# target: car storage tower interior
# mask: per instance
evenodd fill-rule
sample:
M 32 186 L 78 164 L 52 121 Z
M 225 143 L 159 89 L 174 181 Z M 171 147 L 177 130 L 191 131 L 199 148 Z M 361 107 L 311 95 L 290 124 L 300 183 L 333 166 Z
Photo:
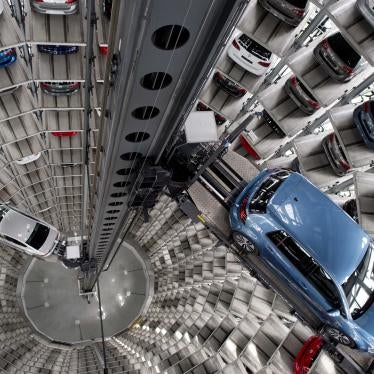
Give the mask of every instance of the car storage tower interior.
M 352 120 L 353 110 L 374 95 L 374 29 L 359 11 L 355 0 L 311 0 L 303 21 L 292 27 L 263 8 L 256 0 L 79 0 L 79 10 L 73 15 L 43 14 L 32 8 L 32 0 L 1 0 L 4 8 L 0 18 L 0 53 L 14 47 L 18 60 L 0 68 L 0 90 L 15 88 L 0 94 L 0 203 L 7 203 L 56 227 L 68 243 L 77 242 L 85 262 L 71 269 L 59 261 L 44 261 L 0 244 L 0 373 L 137 373 L 141 374 L 224 373 L 292 373 L 295 357 L 309 337 L 319 333 L 319 325 L 299 318 L 286 300 L 254 276 L 249 264 L 234 247 L 228 218 L 230 206 L 241 189 L 264 168 L 297 168 L 302 174 L 340 206 L 352 199 L 356 201 L 358 221 L 367 233 L 374 236 L 374 150 L 367 147 Z M 322 39 L 338 30 L 368 64 L 348 82 L 338 82 L 330 77 L 313 58 L 313 49 Z M 310 373 L 364 373 L 373 371 L 373 356 L 328 342 L 310 366 Z M 265 74 L 255 76 L 230 59 L 227 51 L 242 32 L 273 53 Z M 320 104 L 312 114 L 305 114 L 288 95 L 283 86 L 295 74 Z M 342 177 L 335 173 L 322 147 L 323 138 L 334 132 L 351 167 Z M 57 82 L 77 84 L 78 90 L 68 95 L 52 95 L 46 91 Z M 236 98 L 221 88 L 213 77 L 217 73 L 240 91 Z M 80 47 L 72 54 L 58 54 L 60 47 Z M 52 46 L 53 53 L 44 53 L 40 46 Z

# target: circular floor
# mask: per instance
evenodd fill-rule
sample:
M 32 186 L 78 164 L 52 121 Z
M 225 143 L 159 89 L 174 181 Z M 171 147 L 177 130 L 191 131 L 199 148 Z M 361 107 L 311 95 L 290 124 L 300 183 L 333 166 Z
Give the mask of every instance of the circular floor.
M 77 276 L 77 270 L 67 269 L 63 267 L 61 263 L 54 263 L 33 259 L 25 273 L 23 281 L 22 300 L 25 313 L 32 324 L 38 331 L 55 341 L 69 343 L 78 343 L 89 340 L 101 338 L 100 329 L 99 308 L 97 295 L 93 296 L 90 303 L 79 295 Z M 144 262 L 134 248 L 126 243 L 121 246 L 109 270 L 100 275 L 100 285 L 104 323 L 104 334 L 107 338 L 125 329 L 138 317 L 147 303 L 150 287 L 149 276 Z

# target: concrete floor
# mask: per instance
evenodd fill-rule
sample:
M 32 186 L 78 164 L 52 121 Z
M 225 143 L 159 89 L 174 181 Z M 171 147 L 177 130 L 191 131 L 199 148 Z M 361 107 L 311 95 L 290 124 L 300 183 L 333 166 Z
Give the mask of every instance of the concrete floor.
M 77 270 L 63 268 L 62 263 L 54 263 L 33 259 L 25 275 L 23 283 L 22 300 L 26 315 L 37 330 L 54 341 L 73 343 L 101 338 L 98 300 L 97 295 L 93 296 L 90 304 L 78 294 Z M 146 304 L 149 291 L 149 276 L 143 261 L 132 246 L 124 244 L 119 250 L 109 270 L 100 275 L 100 285 L 104 323 L 104 335 L 109 337 L 129 326 L 139 315 Z

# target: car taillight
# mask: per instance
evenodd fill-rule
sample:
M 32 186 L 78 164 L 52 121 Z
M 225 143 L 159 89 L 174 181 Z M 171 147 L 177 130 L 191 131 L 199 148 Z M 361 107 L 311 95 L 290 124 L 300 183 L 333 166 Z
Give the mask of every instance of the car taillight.
M 65 0 L 66 5 L 67 4 L 71 4 L 76 2 L 76 0 Z
M 329 48 L 329 44 L 327 40 L 328 39 L 324 39 L 323 41 L 322 39 L 321 45 L 323 48 L 327 50 Z
M 293 8 L 292 10 L 293 14 L 299 17 L 303 17 L 305 14 L 305 10 L 297 8 Z
M 259 60 L 258 64 L 264 67 L 268 67 L 270 64 L 270 62 L 260 61 Z
M 101 55 L 107 55 L 109 51 L 109 48 L 107 44 L 100 44 L 99 47 L 99 51 Z
M 44 88 L 48 86 L 48 84 L 44 82 L 42 82 L 39 84 L 41 85 L 39 86 Z
M 240 204 L 239 213 L 240 218 L 242 222 L 245 222 L 247 218 L 246 208 L 248 201 L 248 197 L 244 197 Z
M 6 52 L 5 53 L 6 57 L 7 56 L 14 54 L 16 50 L 14 49 L 16 48 L 12 48 L 10 49 Z
M 369 102 L 367 101 L 363 104 L 363 108 L 364 112 L 369 113 Z
M 240 50 L 240 46 L 235 39 L 234 39 L 232 43 L 232 44 L 234 47 L 235 48 L 238 50 Z
M 291 84 L 295 87 L 297 86 L 297 80 L 296 76 L 292 76 L 290 80 L 291 80 Z
M 342 65 L 341 67 L 340 65 L 341 70 L 349 75 L 352 75 L 353 73 L 353 69 L 346 65 Z
M 247 92 L 247 90 L 243 88 L 239 89 L 238 93 L 239 92 L 241 96 L 244 96 Z
M 216 72 L 214 76 L 215 79 L 219 80 L 223 80 L 224 79 L 221 73 L 217 72 Z
M 226 118 L 225 117 L 215 113 L 215 117 L 216 121 L 221 123 L 226 122 Z
M 320 108 L 320 104 L 317 102 L 313 100 L 307 100 L 308 104 L 313 108 L 315 109 L 319 109 Z

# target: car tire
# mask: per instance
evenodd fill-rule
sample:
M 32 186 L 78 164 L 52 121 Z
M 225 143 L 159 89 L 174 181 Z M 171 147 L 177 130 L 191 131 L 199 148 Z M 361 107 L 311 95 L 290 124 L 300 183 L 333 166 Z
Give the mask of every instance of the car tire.
M 254 245 L 252 241 L 245 236 L 238 232 L 234 231 L 233 234 L 233 239 L 235 244 L 239 250 L 249 254 L 256 255 L 257 255 L 258 252 Z
M 324 329 L 324 333 L 335 342 L 349 347 L 352 348 L 356 348 L 356 345 L 354 341 L 348 336 L 347 335 L 336 328 L 331 326 L 326 326 Z

